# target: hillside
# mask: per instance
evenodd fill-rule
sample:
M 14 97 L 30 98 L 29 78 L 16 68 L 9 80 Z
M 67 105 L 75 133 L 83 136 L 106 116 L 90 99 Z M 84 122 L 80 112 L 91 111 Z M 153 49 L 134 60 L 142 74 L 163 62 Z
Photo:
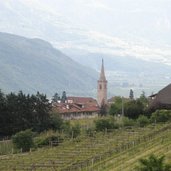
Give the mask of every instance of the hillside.
M 1 70 L 0 75 L 0 89 L 7 92 L 12 91 L 17 91 L 22 90 L 27 93 L 32 93 L 38 91 L 45 93 L 50 96 L 56 92 L 61 93 L 64 89 L 68 94 L 79 95 L 92 95 L 96 88 L 96 81 L 98 77 L 97 72 L 74 61 L 70 58 L 58 50 L 52 47 L 52 45 L 47 42 L 40 39 L 29 39 L 22 37 L 10 34 L 0 33 L 0 66 Z
M 170 125 L 162 125 L 164 126 L 151 127 L 128 129 L 121 129 L 106 133 L 99 133 L 93 136 L 88 138 L 84 137 L 73 140 L 67 140 L 60 144 L 56 147 L 51 148 L 51 147 L 37 149 L 36 151 L 31 151 L 27 153 L 9 154 L 0 156 L 0 169 L 5 171 L 14 169 L 15 170 L 37 170 L 35 171 L 44 170 L 69 170 L 73 171 L 80 170 L 84 170 L 117 171 L 122 171 L 120 170 L 129 171 L 136 170 L 135 168 L 138 163 L 138 159 L 146 157 L 153 153 L 159 156 L 164 154 L 169 163 L 170 162 L 171 152 L 171 142 Z
M 170 72 L 171 74 L 171 68 L 169 65 L 159 62 L 155 61 L 150 61 L 137 58 L 133 56 L 121 56 L 105 54 L 97 53 L 88 53 L 84 51 L 77 51 L 79 52 L 69 50 L 67 51 L 62 51 L 65 52 L 63 53 L 70 54 L 70 57 L 80 63 L 90 67 L 98 71 L 102 57 L 104 58 L 104 62 L 105 66 L 106 76 L 108 80 L 109 86 L 109 92 L 112 96 L 111 92 L 116 95 L 121 95 L 128 96 L 130 91 L 128 90 L 133 89 L 135 94 L 137 97 L 141 94 L 143 89 L 146 93 L 146 95 L 151 95 L 152 92 L 157 92 L 162 88 L 170 83 L 171 79 Z

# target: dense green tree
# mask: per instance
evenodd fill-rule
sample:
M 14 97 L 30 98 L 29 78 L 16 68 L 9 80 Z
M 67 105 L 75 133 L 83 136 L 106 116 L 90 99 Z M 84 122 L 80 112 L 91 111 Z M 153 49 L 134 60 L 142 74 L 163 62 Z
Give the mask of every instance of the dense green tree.
M 132 89 L 130 89 L 129 97 L 132 101 L 134 98 L 134 93 Z
M 164 156 L 158 157 L 152 154 L 153 155 L 151 155 L 146 159 L 140 159 L 139 162 L 139 166 L 137 168 L 138 171 L 171 171 L 171 165 L 169 164 L 165 164 L 164 161 L 165 157 Z
M 61 99 L 60 98 L 58 94 L 59 93 L 55 93 L 53 97 L 52 98 L 52 102 L 59 102 L 57 101 Z
M 143 112 L 143 105 L 141 101 L 137 100 L 130 100 L 132 101 L 128 101 L 128 102 L 124 104 L 124 115 L 127 117 L 134 119 L 138 118 L 139 115 L 143 114 L 144 110 Z
M 54 130 L 61 130 L 64 122 L 63 123 L 63 119 L 57 114 L 59 113 L 51 113 L 50 116 L 50 128 Z
M 7 111 L 6 102 L 6 98 L 3 92 L 0 90 L 0 136 L 6 135 L 5 134 L 5 132 L 10 128 L 6 127 L 6 123 L 8 123 Z
M 51 106 L 48 99 L 47 99 L 46 95 L 42 94 L 41 95 L 38 91 L 37 94 L 36 93 L 35 97 L 33 96 L 34 99 L 35 98 L 34 114 L 35 120 L 37 123 L 37 125 L 35 122 L 35 127 L 33 128 L 37 131 L 42 131 L 46 129 L 48 129 L 49 124 L 50 120 L 50 115 L 49 113 L 51 109 Z
M 36 131 L 40 131 L 44 130 L 48 128 L 50 123 L 50 115 L 49 115 L 51 108 L 51 106 L 48 100 L 45 95 L 38 93 L 35 95 L 25 95 L 21 90 L 18 94 L 12 93 L 5 95 L 0 91 L 0 136 L 11 135 L 22 130 L 29 129 L 27 128 L 32 128 Z
M 66 92 L 64 91 L 63 90 L 61 100 L 64 104 L 67 99 Z
M 111 115 L 115 115 L 123 113 L 122 112 L 122 101 L 123 99 L 119 96 L 118 96 L 114 98 L 116 99 L 115 100 L 113 104 L 112 103 L 109 109 L 109 114 Z

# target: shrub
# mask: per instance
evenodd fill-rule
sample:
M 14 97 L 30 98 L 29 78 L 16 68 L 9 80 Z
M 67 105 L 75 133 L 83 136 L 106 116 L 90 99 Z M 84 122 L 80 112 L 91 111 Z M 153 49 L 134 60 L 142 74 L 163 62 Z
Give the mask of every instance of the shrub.
M 63 141 L 63 138 L 57 133 L 52 131 L 48 131 L 48 132 L 41 134 L 39 135 L 41 136 L 37 136 L 39 137 L 34 138 L 34 142 L 37 148 L 38 147 L 47 146 L 53 141 L 57 142 L 56 146 L 57 144 L 58 146 L 58 143 Z
M 75 138 L 79 136 L 81 132 L 81 129 L 79 124 L 74 125 L 76 126 L 72 126 L 69 132 L 69 135 L 73 138 Z
M 57 130 L 61 130 L 62 128 L 63 123 L 63 119 L 56 113 L 51 113 L 50 118 L 50 128 L 56 131 Z
M 92 128 L 88 128 L 86 131 L 86 135 L 90 137 L 94 137 L 95 133 L 95 130 Z
M 101 118 L 103 119 L 98 119 L 100 120 L 95 121 L 95 125 L 96 131 L 103 131 L 107 129 L 117 129 L 119 126 L 118 125 L 113 118 Z
M 127 118 L 129 117 L 123 117 L 123 126 L 134 126 L 135 125 L 135 121 L 132 119 Z
M 146 117 L 148 116 L 140 115 L 137 120 L 138 125 L 141 127 L 143 127 L 149 124 L 149 119 Z
M 12 137 L 12 141 L 14 145 L 17 149 L 22 149 L 23 152 L 30 151 L 28 150 L 34 146 L 33 139 L 33 133 L 30 129 L 28 130 L 22 131 L 17 133 L 13 136 Z
M 65 124 L 62 125 L 62 129 L 67 136 L 69 136 L 69 138 L 75 138 L 81 134 L 81 128 L 79 124 L 77 124 L 73 126 L 72 127 L 69 121 L 67 121 L 63 123 Z
M 156 156 L 153 154 L 152 154 L 147 158 L 142 158 L 139 160 L 139 164 L 135 169 L 139 171 L 171 171 L 171 165 L 166 163 L 165 163 L 164 159 L 165 161 L 165 156 L 161 156 L 161 157 Z
M 151 122 L 166 122 L 170 120 L 171 120 L 171 111 L 169 110 L 157 110 L 153 113 L 152 114 L 152 115 L 150 119 L 151 119 Z
M 52 136 L 42 137 L 36 137 L 35 140 L 35 145 L 38 147 L 46 146 L 50 144 L 50 142 L 54 141 L 58 142 L 60 138 L 59 136 L 51 135 Z
M 71 125 L 69 121 L 65 121 L 61 127 L 61 129 L 62 129 L 64 133 L 68 134 L 69 130 L 70 132 L 71 126 Z

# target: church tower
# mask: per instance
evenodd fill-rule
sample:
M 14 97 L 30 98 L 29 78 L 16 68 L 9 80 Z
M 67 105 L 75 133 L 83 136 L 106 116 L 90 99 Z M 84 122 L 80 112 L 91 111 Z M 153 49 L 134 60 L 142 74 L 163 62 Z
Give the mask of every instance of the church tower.
M 102 63 L 100 77 L 98 81 L 97 94 L 97 101 L 99 106 L 101 107 L 102 103 L 105 103 L 106 105 L 107 101 L 107 81 L 105 76 L 104 67 L 103 59 L 102 58 Z

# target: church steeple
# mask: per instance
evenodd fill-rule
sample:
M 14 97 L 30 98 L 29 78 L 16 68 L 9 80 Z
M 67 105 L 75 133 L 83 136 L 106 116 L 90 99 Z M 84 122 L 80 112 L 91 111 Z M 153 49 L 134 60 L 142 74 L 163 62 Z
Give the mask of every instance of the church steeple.
M 104 69 L 104 63 L 102 58 L 102 64 L 101 68 L 100 79 L 98 80 L 105 80 L 106 82 L 106 79 Z
M 102 58 L 102 63 L 101 68 L 100 77 L 98 81 L 97 96 L 98 105 L 101 107 L 104 102 L 106 105 L 107 101 L 107 81 L 105 76 L 104 65 L 103 59 Z

